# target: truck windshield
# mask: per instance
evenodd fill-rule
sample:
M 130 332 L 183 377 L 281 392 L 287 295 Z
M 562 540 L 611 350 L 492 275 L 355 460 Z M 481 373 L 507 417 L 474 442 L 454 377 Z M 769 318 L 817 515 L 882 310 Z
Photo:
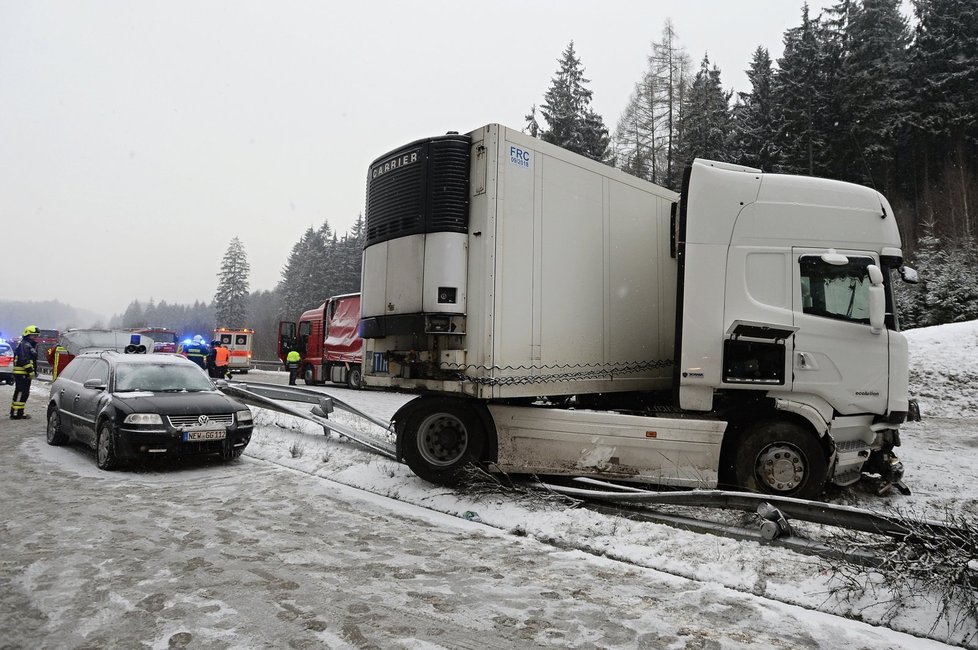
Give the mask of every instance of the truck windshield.
M 804 313 L 818 316 L 867 324 L 869 323 L 869 289 L 871 285 L 866 267 L 876 262 L 869 257 L 849 257 L 849 263 L 844 265 L 833 265 L 822 260 L 820 256 L 808 255 L 799 258 L 803 309 Z

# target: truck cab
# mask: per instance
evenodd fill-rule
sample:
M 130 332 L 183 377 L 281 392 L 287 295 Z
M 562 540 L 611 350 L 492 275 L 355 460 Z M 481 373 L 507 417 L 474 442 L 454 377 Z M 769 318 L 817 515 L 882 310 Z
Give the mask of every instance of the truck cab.
M 360 293 L 333 296 L 317 308 L 304 312 L 297 322 L 283 321 L 279 322 L 278 355 L 284 364 L 288 353 L 293 348 L 301 354 L 299 374 L 307 385 L 314 385 L 327 381 L 346 385 L 351 388 L 360 388 L 362 376 L 363 340 L 359 335 L 360 315 Z

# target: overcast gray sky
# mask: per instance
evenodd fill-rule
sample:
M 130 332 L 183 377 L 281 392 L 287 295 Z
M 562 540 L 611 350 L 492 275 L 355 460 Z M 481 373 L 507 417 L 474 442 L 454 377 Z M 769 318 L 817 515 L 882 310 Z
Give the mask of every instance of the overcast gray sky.
M 234 236 L 240 237 L 249 255 L 252 290 L 274 288 L 291 247 L 306 229 L 326 221 L 343 234 L 363 211 L 366 170 L 373 158 L 412 140 L 454 130 L 464 132 L 494 121 L 520 129 L 531 105 L 541 103 L 561 54 L 571 38 L 590 78 L 594 107 L 612 130 L 668 17 L 696 66 L 706 52 L 720 68 L 725 88 L 750 90 L 744 72 L 757 45 L 768 47 L 774 59 L 781 55 L 783 31 L 800 23 L 802 0 L 539 1 L 515 0 L 476 2 L 377 0 L 367 2 L 173 2 L 0 0 L 0 221 L 3 225 L 0 299 L 61 301 L 111 317 L 135 299 L 187 303 L 213 299 L 221 257 Z M 810 0 L 813 16 L 833 1 Z

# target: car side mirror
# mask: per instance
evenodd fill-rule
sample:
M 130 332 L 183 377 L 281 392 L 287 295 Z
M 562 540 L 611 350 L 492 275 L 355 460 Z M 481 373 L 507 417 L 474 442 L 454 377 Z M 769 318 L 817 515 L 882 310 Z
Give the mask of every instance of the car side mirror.
M 99 378 L 92 378 L 87 380 L 83 383 L 83 387 L 90 390 L 105 390 L 107 386 L 106 382 Z
M 885 294 L 883 286 L 883 277 L 881 269 L 875 265 L 868 265 L 867 272 L 870 280 L 869 295 L 869 317 L 872 333 L 877 334 L 881 334 L 885 326 Z

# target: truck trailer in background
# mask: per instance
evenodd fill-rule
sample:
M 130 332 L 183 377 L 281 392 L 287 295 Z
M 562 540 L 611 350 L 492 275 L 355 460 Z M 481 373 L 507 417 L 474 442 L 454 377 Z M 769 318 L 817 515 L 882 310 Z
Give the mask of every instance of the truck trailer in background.
M 365 386 L 422 393 L 395 414 L 398 452 L 416 474 L 432 482 L 453 483 L 470 461 L 509 473 L 563 474 L 692 487 L 730 486 L 787 496 L 816 498 L 828 482 L 850 485 L 866 470 L 898 484 L 903 469 L 893 454 L 909 411 L 907 342 L 900 332 L 890 284 L 895 274 L 913 282 L 912 270 L 904 268 L 896 219 L 886 199 L 873 189 L 832 180 L 784 175 L 699 159 L 686 169 L 681 195 L 506 127 L 492 124 L 465 134 L 453 133 L 412 142 L 378 158 L 367 172 L 366 242 L 363 255 L 361 335 L 365 338 Z
M 295 348 L 301 355 L 299 374 L 308 386 L 329 381 L 353 388 L 360 388 L 363 340 L 358 334 L 360 317 L 361 302 L 359 292 L 331 297 L 317 308 L 303 313 L 297 323 L 286 321 L 279 322 L 278 356 L 284 362 L 289 351 Z

